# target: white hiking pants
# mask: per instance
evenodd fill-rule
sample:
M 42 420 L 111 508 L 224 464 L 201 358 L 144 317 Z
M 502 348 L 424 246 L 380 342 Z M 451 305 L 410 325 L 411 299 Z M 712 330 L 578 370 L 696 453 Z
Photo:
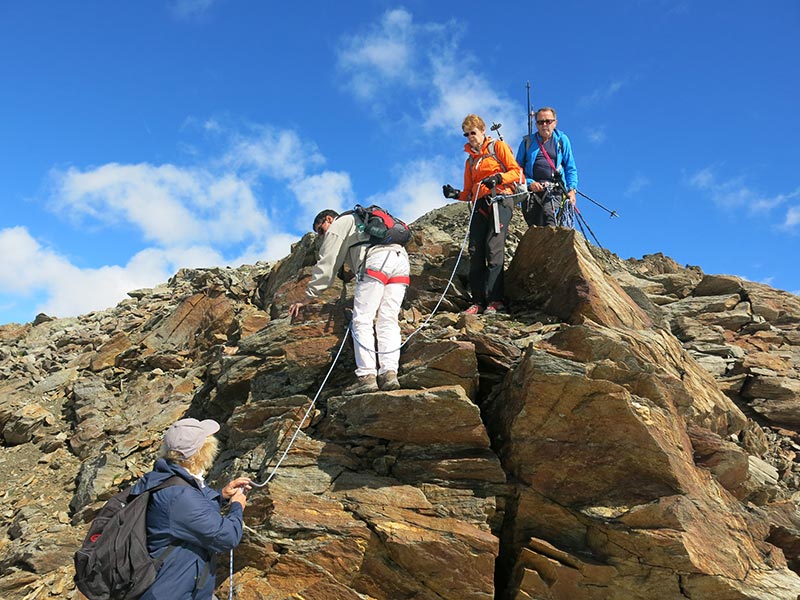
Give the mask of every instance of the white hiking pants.
M 367 253 L 365 268 L 355 288 L 352 327 L 354 339 L 356 370 L 356 376 L 375 375 L 398 370 L 401 340 L 401 334 L 398 318 L 399 313 L 409 280 L 410 267 L 407 253 L 403 247 L 398 245 L 372 247 Z M 375 352 L 376 339 L 378 352 Z

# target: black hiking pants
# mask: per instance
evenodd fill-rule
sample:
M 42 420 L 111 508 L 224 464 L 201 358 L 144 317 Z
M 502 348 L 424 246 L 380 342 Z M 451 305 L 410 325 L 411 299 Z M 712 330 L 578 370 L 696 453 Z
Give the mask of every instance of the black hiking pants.
M 556 210 L 557 202 L 554 196 L 550 191 L 545 189 L 541 192 L 531 192 L 530 196 L 525 205 L 523 215 L 528 226 L 556 226 Z
M 470 267 L 469 280 L 472 302 L 485 307 L 488 303 L 504 301 L 504 247 L 508 229 L 512 216 L 512 202 L 506 199 L 498 202 L 498 210 L 500 225 L 500 234 L 495 233 L 492 207 L 487 202 L 486 197 L 478 200 L 470 227 L 468 252 L 470 257 Z

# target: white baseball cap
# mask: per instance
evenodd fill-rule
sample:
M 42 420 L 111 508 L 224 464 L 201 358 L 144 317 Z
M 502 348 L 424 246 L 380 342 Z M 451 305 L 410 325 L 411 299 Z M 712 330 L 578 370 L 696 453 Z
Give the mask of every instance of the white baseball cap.
M 188 459 L 201 449 L 207 438 L 219 431 L 220 427 L 218 423 L 210 418 L 202 421 L 192 418 L 186 418 L 178 421 L 169 427 L 164 436 L 164 443 L 167 450 L 179 452 L 184 459 Z

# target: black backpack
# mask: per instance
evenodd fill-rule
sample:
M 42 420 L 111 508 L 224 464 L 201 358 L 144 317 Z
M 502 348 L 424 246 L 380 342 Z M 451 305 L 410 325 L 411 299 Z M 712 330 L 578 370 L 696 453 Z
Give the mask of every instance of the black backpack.
M 81 547 L 74 555 L 75 576 L 74 580 L 79 590 L 90 600 L 136 600 L 151 586 L 162 563 L 175 546 L 171 546 L 156 560 L 148 554 L 146 532 L 146 513 L 151 492 L 175 485 L 192 485 L 179 476 L 172 476 L 161 484 L 139 495 L 131 495 L 134 486 L 129 486 L 108 500 L 94 519 Z
M 352 211 L 347 211 L 357 217 L 357 226 L 370 235 L 369 246 L 396 244 L 405 246 L 411 238 L 411 232 L 407 224 L 393 216 L 379 206 L 373 205 L 365 208 L 357 204 Z

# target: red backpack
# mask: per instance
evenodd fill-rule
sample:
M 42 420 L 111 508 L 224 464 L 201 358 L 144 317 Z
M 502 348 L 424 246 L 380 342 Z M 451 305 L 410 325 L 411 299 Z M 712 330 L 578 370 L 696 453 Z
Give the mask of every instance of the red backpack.
M 356 205 L 353 210 L 343 214 L 352 213 L 356 218 L 356 224 L 360 231 L 364 231 L 370 235 L 369 246 L 396 244 L 405 246 L 411 238 L 411 231 L 407 224 L 393 216 L 379 206 L 373 205 L 365 208 L 360 205 Z

